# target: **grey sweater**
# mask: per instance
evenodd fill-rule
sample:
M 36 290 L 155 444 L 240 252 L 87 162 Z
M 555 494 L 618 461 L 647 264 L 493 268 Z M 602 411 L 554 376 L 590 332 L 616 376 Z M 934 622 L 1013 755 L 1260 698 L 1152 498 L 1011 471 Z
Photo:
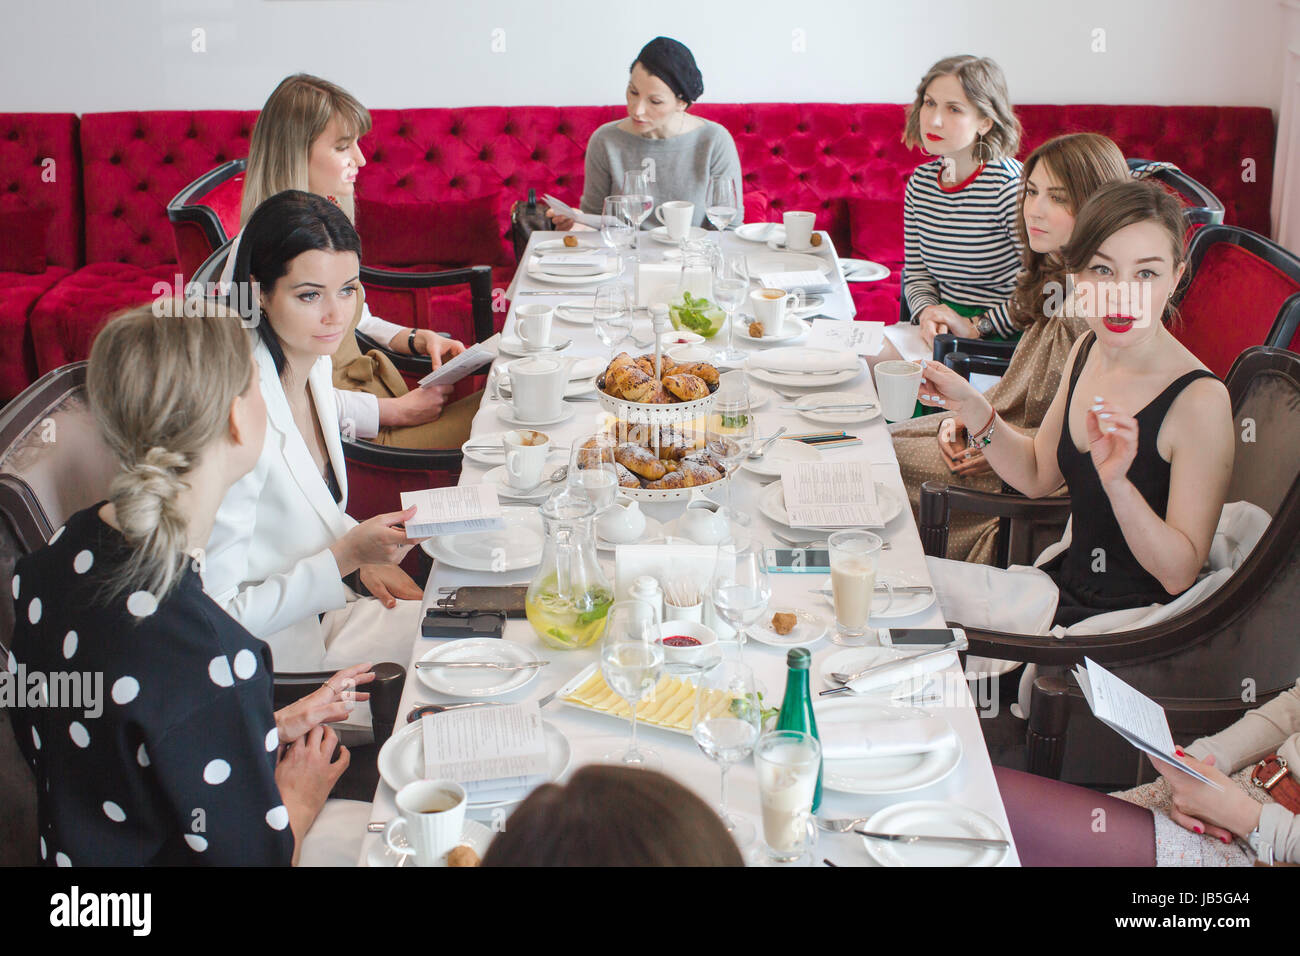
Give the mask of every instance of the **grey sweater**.
M 743 222 L 743 185 L 738 154 L 732 136 L 721 125 L 705 119 L 703 126 L 678 136 L 665 139 L 650 139 L 619 129 L 615 122 L 602 125 L 593 134 L 586 149 L 584 189 L 580 205 L 582 212 L 600 214 L 604 198 L 620 192 L 624 171 L 647 169 L 653 174 L 650 188 L 656 207 L 665 201 L 682 200 L 695 203 L 694 225 L 702 225 L 705 220 L 707 191 L 710 177 L 728 175 L 735 181 L 740 208 L 732 222 L 737 225 Z M 661 225 L 653 211 L 641 226 L 647 229 Z

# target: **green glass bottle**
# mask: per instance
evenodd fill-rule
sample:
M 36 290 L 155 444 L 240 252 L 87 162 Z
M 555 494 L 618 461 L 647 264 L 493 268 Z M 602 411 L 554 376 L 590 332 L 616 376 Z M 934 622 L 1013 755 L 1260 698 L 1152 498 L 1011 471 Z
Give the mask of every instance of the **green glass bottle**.
M 787 657 L 788 672 L 785 693 L 776 726 L 776 730 L 790 730 L 807 732 L 820 741 L 811 699 L 809 680 L 810 652 L 805 648 L 794 648 L 789 651 Z M 817 782 L 812 807 L 814 813 L 819 810 L 822 797 L 822 767 L 819 766 Z

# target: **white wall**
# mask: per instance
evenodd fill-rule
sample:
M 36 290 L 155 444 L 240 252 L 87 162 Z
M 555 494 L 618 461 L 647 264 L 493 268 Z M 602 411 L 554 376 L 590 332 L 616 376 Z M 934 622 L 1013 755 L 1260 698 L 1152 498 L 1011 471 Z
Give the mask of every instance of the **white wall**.
M 1279 108 L 1282 73 L 1281 11 L 1277 0 L 927 0 L 454 0 L 0 0 L 8 35 L 0 61 L 0 111 L 93 111 L 175 108 L 259 108 L 280 77 L 301 70 L 332 78 L 372 107 L 539 104 L 568 105 L 620 103 L 627 69 L 643 42 L 662 32 L 691 46 L 704 73 L 707 100 L 722 102 L 804 101 L 903 102 L 932 61 L 958 51 L 993 56 L 1003 65 L 1016 102 L 1247 105 Z M 192 30 L 206 30 L 206 53 L 192 51 Z M 1105 52 L 1092 52 L 1097 29 L 1104 30 Z M 794 52 L 796 31 L 803 31 L 807 52 Z

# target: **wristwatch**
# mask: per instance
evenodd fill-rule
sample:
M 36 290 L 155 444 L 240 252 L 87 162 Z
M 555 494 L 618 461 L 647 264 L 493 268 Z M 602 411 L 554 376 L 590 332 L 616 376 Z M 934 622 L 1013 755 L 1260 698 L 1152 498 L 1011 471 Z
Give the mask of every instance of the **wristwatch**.
M 1266 866 L 1272 866 L 1274 861 L 1273 846 L 1262 839 L 1258 825 L 1248 836 L 1247 841 L 1258 862 Z
M 408 337 L 408 350 L 413 355 L 417 354 L 415 345 L 417 329 L 412 328 Z
M 981 316 L 976 323 L 976 327 L 979 338 L 987 338 L 993 335 L 996 330 L 991 320 L 985 316 Z

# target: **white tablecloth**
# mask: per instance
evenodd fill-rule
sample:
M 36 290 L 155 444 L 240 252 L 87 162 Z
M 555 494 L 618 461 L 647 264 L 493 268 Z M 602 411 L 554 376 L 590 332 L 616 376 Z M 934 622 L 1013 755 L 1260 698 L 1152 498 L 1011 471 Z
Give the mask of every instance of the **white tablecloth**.
M 860 796 L 825 790 L 819 816 L 836 818 L 865 817 L 894 803 L 917 800 L 947 801 L 979 811 L 996 821 L 1010 838 L 1010 831 L 979 725 L 978 712 L 956 665 L 945 672 L 945 702 L 926 708 L 949 719 L 961 740 L 964 754 L 959 767 L 945 779 L 925 789 L 889 796 Z M 825 426 L 776 407 L 786 400 L 776 394 L 756 415 L 760 434 L 769 434 L 783 424 L 793 433 L 842 428 L 862 439 L 863 445 L 823 451 L 828 460 L 865 460 L 872 464 L 874 477 L 906 498 L 889 435 L 881 419 L 857 426 Z M 557 700 L 544 709 L 544 716 L 567 736 L 574 754 L 569 770 L 595 761 L 627 741 L 630 724 L 599 714 L 581 712 Z M 642 725 L 637 737 L 660 754 L 664 771 L 715 805 L 719 795 L 719 770 L 688 737 Z M 533 682 L 500 699 L 518 701 L 541 698 L 599 657 L 596 648 L 560 652 L 543 646 L 525 619 L 508 622 L 504 638 L 530 646 L 542 658 L 552 661 Z M 881 558 L 881 571 L 903 571 L 929 583 L 924 557 L 910 508 L 904 507 L 903 514 L 888 525 L 886 536 L 892 546 Z M 780 702 L 786 681 L 785 651 L 749 641 L 742 652 L 765 691 L 765 700 Z M 500 576 L 436 565 L 429 578 L 424 600 L 426 608 L 438 599 L 438 587 L 529 582 L 535 568 Z M 810 574 L 773 574 L 772 603 L 815 608 L 833 622 L 832 612 L 823 598 L 806 592 L 824 579 Z M 727 778 L 732 812 L 748 817 L 761 830 L 756 773 L 751 759 L 733 767 Z M 782 544 L 770 535 L 774 526 L 759 514 L 757 501 L 763 479 L 745 471 L 732 483 L 737 506 L 754 516 L 753 533 L 774 547 Z M 871 865 L 871 859 L 857 836 L 821 833 L 815 857 L 843 865 Z M 544 428 L 554 443 L 567 445 L 594 432 L 600 405 L 578 402 L 576 417 L 565 423 Z M 552 334 L 575 339 L 566 356 L 609 355 L 590 328 L 555 322 Z M 456 700 L 433 692 L 417 679 L 412 666 L 398 715 L 399 727 L 409 709 L 419 703 L 450 703 Z M 568 300 L 561 296 L 530 296 L 529 291 L 556 289 L 524 276 L 521 269 L 510 289 L 512 308 L 523 301 L 557 305 Z M 855 311 L 845 283 L 841 279 L 820 311 L 833 318 L 850 319 Z M 925 350 L 914 327 L 891 326 L 887 333 L 907 358 L 921 357 Z M 473 424 L 473 435 L 508 429 L 498 416 L 499 404 L 485 400 Z M 899 627 L 942 627 L 945 623 L 937 605 L 888 624 Z M 387 821 L 396 814 L 393 789 L 380 782 L 370 819 Z M 813 692 L 822 689 L 816 679 L 820 660 L 842 649 L 825 638 L 813 646 Z M 686 502 L 642 505 L 648 515 L 666 521 L 682 513 Z M 466 459 L 460 483 L 479 482 L 490 467 Z M 837 391 L 874 391 L 864 370 L 855 380 L 835 387 Z M 727 232 L 723 239 L 725 249 L 762 249 Z M 659 253 L 654 242 L 642 235 L 642 254 L 652 257 Z M 434 642 L 417 638 L 413 659 L 427 652 Z M 608 576 L 613 582 L 613 560 L 609 552 L 600 552 Z M 379 837 L 370 833 L 364 842 L 361 864 Z M 573 299 L 590 302 L 591 287 L 574 291 Z M 636 336 L 649 337 L 648 322 L 638 322 Z M 1004 864 L 1019 865 L 1014 845 Z M 557 453 L 548 469 L 564 463 Z M 513 313 L 507 319 L 506 332 L 511 332 Z M 532 240 L 554 237 L 538 232 Z M 480 817 L 492 826 L 493 816 Z M 834 258 L 833 248 L 822 253 Z

